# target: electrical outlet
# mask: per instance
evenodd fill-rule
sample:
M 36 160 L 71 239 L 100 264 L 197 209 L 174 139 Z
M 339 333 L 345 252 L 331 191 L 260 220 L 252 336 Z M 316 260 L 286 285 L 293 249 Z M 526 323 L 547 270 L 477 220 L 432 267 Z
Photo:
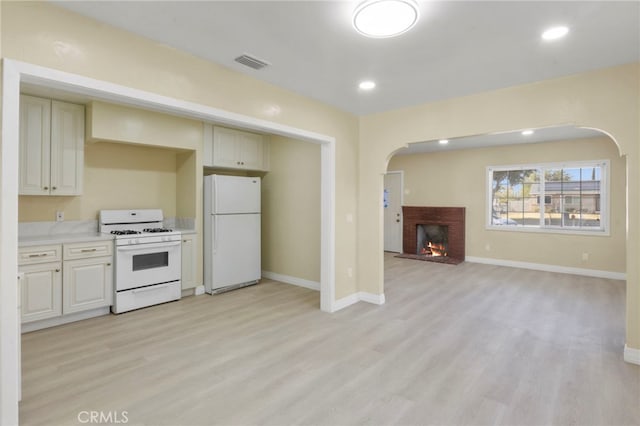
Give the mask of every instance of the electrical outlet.
M 488 243 L 486 243 L 485 246 L 485 250 L 487 251 L 491 251 L 491 245 Z
M 60 222 L 64 221 L 64 212 L 62 211 L 56 211 L 56 222 Z
M 352 267 L 348 267 L 347 270 L 347 276 L 350 278 L 354 277 L 353 276 L 353 269 Z
M 585 252 L 583 253 L 582 254 L 582 261 L 586 261 L 585 262 L 589 260 L 589 253 Z

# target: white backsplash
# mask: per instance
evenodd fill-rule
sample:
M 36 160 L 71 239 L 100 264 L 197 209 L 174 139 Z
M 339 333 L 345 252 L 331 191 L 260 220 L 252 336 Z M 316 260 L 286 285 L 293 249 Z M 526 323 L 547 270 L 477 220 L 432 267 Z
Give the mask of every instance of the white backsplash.
M 32 237 L 67 234 L 85 234 L 98 232 L 98 220 L 87 220 L 85 221 L 40 222 L 22 222 L 18 224 L 18 228 L 19 236 L 24 237 Z M 163 222 L 164 227 L 182 230 L 191 230 L 195 229 L 195 218 L 174 218 L 165 218 Z
M 164 222 L 164 226 L 168 228 L 175 228 L 181 230 L 195 230 L 195 218 L 174 217 L 176 218 L 165 218 Z
M 20 237 L 42 236 L 68 234 L 77 234 L 98 233 L 98 225 L 97 220 L 87 220 L 85 221 L 73 221 L 51 222 L 22 222 L 18 224 L 18 232 Z

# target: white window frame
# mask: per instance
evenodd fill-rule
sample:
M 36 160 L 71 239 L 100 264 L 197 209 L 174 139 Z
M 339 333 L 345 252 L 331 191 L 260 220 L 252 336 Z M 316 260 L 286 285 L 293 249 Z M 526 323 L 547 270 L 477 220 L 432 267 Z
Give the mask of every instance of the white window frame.
M 594 160 L 592 161 L 573 161 L 546 163 L 536 163 L 494 166 L 487 166 L 486 171 L 486 218 L 485 225 L 487 230 L 492 230 L 512 232 L 524 232 L 566 234 L 597 236 L 610 236 L 610 160 Z M 544 225 L 544 204 L 542 204 L 540 225 L 525 225 L 519 226 L 494 224 L 493 217 L 492 193 L 493 183 L 493 171 L 540 169 L 541 173 L 541 179 L 540 186 L 541 190 L 540 199 L 543 200 L 546 195 L 544 188 L 544 169 L 561 169 L 593 167 L 601 167 L 600 194 L 600 226 L 591 228 L 565 228 L 556 226 Z

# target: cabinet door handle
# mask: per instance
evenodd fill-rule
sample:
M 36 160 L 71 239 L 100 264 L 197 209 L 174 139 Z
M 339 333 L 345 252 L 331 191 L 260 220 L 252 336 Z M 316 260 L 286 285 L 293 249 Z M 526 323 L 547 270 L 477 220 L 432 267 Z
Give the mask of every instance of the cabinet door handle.
M 44 190 L 48 190 L 49 189 L 48 186 L 43 187 Z
M 47 253 L 39 253 L 37 254 L 31 254 L 30 253 L 29 258 L 31 258 L 46 257 L 47 255 Z
M 55 272 L 60 272 L 60 269 L 55 269 Z
M 81 249 L 81 252 L 93 252 L 97 251 L 97 248 L 93 248 L 89 249 Z
M 108 263 L 105 265 L 110 266 L 111 266 L 111 263 Z
M 58 188 L 54 186 L 53 185 L 52 190 L 56 190 Z

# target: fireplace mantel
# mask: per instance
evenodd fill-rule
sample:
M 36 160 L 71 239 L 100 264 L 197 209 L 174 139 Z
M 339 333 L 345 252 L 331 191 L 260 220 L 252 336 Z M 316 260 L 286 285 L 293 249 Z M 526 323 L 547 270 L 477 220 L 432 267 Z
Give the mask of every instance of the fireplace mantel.
M 448 227 L 448 237 L 449 241 L 448 256 L 453 259 L 460 261 L 464 261 L 465 257 L 465 207 L 433 207 L 403 206 L 403 254 L 416 255 L 417 225 L 440 225 Z

